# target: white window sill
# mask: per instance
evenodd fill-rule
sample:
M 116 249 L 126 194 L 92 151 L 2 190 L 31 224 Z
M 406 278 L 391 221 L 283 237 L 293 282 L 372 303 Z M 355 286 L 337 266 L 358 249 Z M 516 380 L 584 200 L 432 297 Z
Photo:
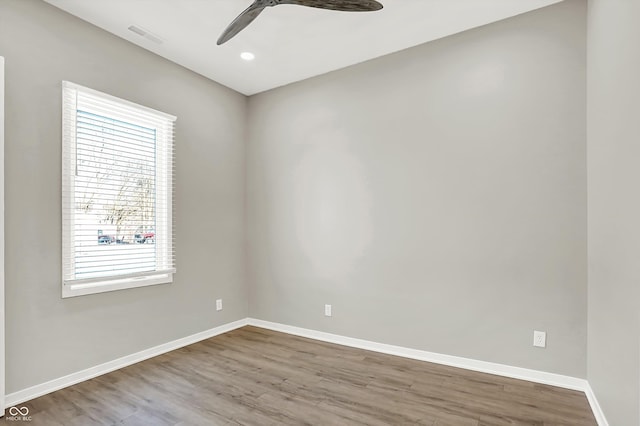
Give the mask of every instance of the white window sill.
M 98 279 L 75 281 L 65 281 L 62 290 L 62 298 L 67 298 L 85 295 L 101 293 L 119 290 L 155 285 L 171 283 L 173 280 L 173 272 L 158 272 L 134 277 L 114 278 L 106 277 L 102 279 Z

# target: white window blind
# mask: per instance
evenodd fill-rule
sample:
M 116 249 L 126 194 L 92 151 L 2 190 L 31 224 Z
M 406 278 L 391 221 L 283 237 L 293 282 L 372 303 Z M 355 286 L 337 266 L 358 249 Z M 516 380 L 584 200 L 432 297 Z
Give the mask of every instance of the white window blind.
M 175 117 L 68 82 L 63 82 L 63 283 L 63 298 L 78 295 L 170 282 L 175 271 L 174 263 L 172 217 L 173 171 L 173 145 Z

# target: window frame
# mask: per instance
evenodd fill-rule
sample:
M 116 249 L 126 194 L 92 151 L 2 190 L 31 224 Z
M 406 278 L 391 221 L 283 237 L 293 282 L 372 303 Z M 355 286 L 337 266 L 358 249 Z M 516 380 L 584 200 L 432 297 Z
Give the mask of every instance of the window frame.
M 168 283 L 173 282 L 173 275 L 176 271 L 174 263 L 173 204 L 173 181 L 174 177 L 173 162 L 174 139 L 173 134 L 176 117 L 150 108 L 63 80 L 62 85 L 62 272 L 62 298 L 65 298 Z M 167 266 L 160 270 L 86 278 L 71 278 L 75 273 L 75 229 L 74 225 L 75 211 L 75 180 L 77 140 L 76 126 L 78 118 L 77 97 L 79 93 L 92 97 L 113 107 L 111 119 L 122 119 L 122 110 L 136 113 L 137 117 L 128 121 L 136 124 L 143 123 L 157 130 L 160 126 L 152 126 L 152 122 L 163 123 L 162 136 L 156 139 L 156 144 L 165 144 L 163 149 L 156 149 L 155 160 L 158 165 L 155 178 L 155 203 L 162 202 L 162 208 L 154 211 L 157 232 L 162 228 L 167 233 L 155 250 L 161 251 L 162 265 Z M 140 117 L 151 117 L 150 122 Z M 158 224 L 159 216 L 163 222 Z M 155 242 L 158 245 L 157 233 Z

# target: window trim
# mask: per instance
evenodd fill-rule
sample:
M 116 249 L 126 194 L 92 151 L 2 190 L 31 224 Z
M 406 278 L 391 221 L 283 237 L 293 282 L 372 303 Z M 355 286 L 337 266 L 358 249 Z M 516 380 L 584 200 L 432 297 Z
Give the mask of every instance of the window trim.
M 173 180 L 174 176 L 173 165 L 173 150 L 174 140 L 173 133 L 176 117 L 132 102 L 63 80 L 62 85 L 62 260 L 62 298 L 72 297 L 161 284 L 171 283 L 176 270 L 174 266 L 173 203 Z M 166 223 L 162 226 L 167 232 L 164 246 L 159 248 L 166 253 L 169 268 L 151 271 L 90 278 L 68 279 L 69 269 L 75 270 L 75 258 L 73 244 L 73 228 L 75 199 L 74 198 L 76 151 L 77 138 L 76 133 L 77 111 L 67 99 L 68 95 L 76 97 L 78 92 L 113 104 L 115 108 L 135 109 L 141 116 L 153 116 L 155 121 L 163 121 L 170 131 L 165 137 L 169 147 L 156 154 L 161 157 L 161 165 L 166 166 L 165 183 L 161 179 L 156 181 L 156 198 L 160 192 L 166 205 L 161 214 L 156 210 L 156 220 L 159 215 L 166 215 Z M 130 121 L 137 123 L 138 117 Z M 65 265 L 65 260 L 70 263 Z

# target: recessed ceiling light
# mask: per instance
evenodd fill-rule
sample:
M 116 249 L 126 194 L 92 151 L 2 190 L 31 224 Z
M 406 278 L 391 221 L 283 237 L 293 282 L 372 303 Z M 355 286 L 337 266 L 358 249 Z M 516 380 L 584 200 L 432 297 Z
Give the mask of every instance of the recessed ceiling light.
M 251 61 L 255 59 L 255 55 L 253 53 L 249 52 L 242 52 L 240 55 L 241 58 L 246 61 Z

